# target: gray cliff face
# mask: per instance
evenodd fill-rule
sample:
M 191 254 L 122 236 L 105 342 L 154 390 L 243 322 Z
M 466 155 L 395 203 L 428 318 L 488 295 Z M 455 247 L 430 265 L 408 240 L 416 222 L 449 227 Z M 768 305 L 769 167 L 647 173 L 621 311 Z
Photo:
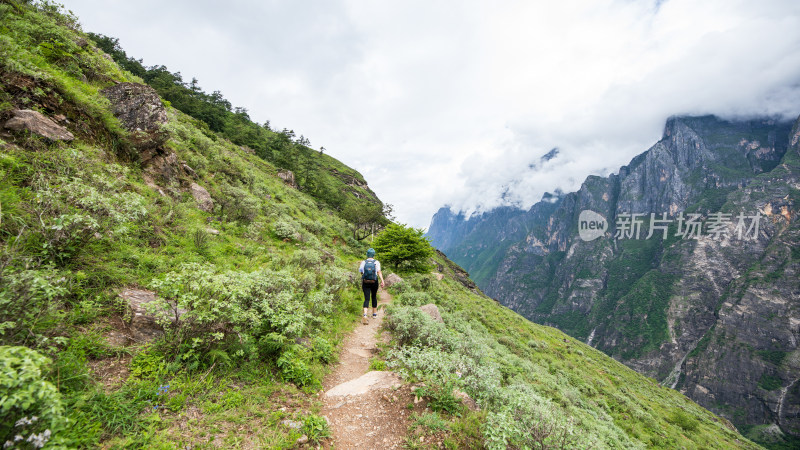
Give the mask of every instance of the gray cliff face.
M 800 283 L 800 227 L 796 212 L 800 204 L 800 120 L 794 125 L 767 119 L 731 122 L 709 116 L 669 118 L 661 140 L 608 178 L 589 176 L 578 191 L 532 207 L 530 211 L 488 213 L 467 220 L 451 213 L 447 221 L 434 219 L 429 232 L 432 242 L 472 274 L 484 292 L 534 321 L 554 326 L 595 346 L 638 371 L 676 389 L 756 435 L 763 428 L 776 425 L 786 434 L 800 435 Z M 603 237 L 587 242 L 578 237 L 578 216 L 587 208 L 607 218 L 608 229 Z M 698 237 L 677 236 L 677 214 L 699 213 L 705 226 Z M 642 213 L 641 238 L 614 239 L 618 222 L 631 213 Z M 666 240 L 658 229 L 649 240 L 650 212 L 672 218 Z M 725 219 L 716 236 L 709 233 L 708 223 L 718 216 Z M 758 237 L 746 230 L 755 214 L 760 214 Z M 746 216 L 742 230 L 736 229 L 739 214 Z

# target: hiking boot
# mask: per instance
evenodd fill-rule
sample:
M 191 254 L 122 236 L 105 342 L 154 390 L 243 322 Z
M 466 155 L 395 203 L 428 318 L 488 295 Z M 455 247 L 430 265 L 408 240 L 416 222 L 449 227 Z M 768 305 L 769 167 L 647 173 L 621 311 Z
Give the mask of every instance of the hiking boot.
M 373 313 L 372 318 L 375 319 L 377 318 L 377 314 Z
M 365 313 L 362 317 L 362 324 L 367 325 L 368 323 L 367 315 Z

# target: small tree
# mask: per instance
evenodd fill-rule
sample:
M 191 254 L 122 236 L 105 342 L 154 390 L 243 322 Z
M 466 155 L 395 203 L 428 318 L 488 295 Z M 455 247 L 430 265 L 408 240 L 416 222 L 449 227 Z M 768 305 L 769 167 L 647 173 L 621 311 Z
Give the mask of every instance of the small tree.
M 422 229 L 417 229 L 400 224 L 391 223 L 377 235 L 373 243 L 373 247 L 379 255 L 380 259 L 399 268 L 406 268 L 413 271 L 422 272 L 426 271 L 429 265 L 427 259 L 433 255 L 433 250 Z
M 361 202 L 350 200 L 345 206 L 341 214 L 351 225 L 354 239 L 362 240 L 368 237 L 376 227 L 379 227 L 388 222 L 383 213 L 384 207 L 378 203 Z

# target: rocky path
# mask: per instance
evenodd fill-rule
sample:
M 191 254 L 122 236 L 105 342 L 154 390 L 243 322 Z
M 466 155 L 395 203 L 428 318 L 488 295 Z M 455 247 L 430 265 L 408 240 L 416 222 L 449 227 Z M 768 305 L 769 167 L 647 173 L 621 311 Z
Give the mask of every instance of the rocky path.
M 328 420 L 332 433 L 332 440 L 324 446 L 329 449 L 383 449 L 400 448 L 404 442 L 408 425 L 408 412 L 404 406 L 409 397 L 413 398 L 407 388 L 401 388 L 401 379 L 391 372 L 369 370 L 370 359 L 377 351 L 377 332 L 383 320 L 384 310 L 380 309 L 377 319 L 369 319 L 368 325 L 360 325 L 345 339 L 338 366 L 324 381 L 323 409 L 322 413 Z M 379 293 L 379 304 L 391 303 L 391 295 L 382 289 Z

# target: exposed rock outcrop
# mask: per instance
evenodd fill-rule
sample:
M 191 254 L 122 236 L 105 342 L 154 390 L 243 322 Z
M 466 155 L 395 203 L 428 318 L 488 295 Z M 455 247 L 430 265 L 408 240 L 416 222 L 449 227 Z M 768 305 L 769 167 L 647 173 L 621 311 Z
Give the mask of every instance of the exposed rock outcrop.
M 74 135 L 65 128 L 59 125 L 37 111 L 31 110 L 14 110 L 13 117 L 6 121 L 3 128 L 14 131 L 28 131 L 36 135 L 55 141 L 73 141 Z
M 295 180 L 295 176 L 293 172 L 289 170 L 283 170 L 278 172 L 278 177 L 282 179 L 285 183 L 294 188 L 298 187 Z
M 443 208 L 435 215 L 427 236 L 452 259 L 477 275 L 484 292 L 536 322 L 554 326 L 604 351 L 634 369 L 683 392 L 698 403 L 742 426 L 777 424 L 786 433 L 800 435 L 800 384 L 796 381 L 800 372 L 800 293 L 795 279 L 800 275 L 800 221 L 797 214 L 800 203 L 800 125 L 766 119 L 727 121 L 708 116 L 669 118 L 661 140 L 610 177 L 589 176 L 577 192 L 544 198 L 527 211 L 504 208 L 467 218 Z M 608 222 L 604 236 L 590 241 L 578 237 L 578 218 L 585 209 L 597 213 Z M 697 212 L 704 227 L 696 238 L 677 235 L 677 215 Z M 644 215 L 640 238 L 614 239 L 627 213 Z M 665 240 L 659 230 L 648 240 L 650 213 L 673 217 Z M 747 239 L 736 237 L 737 214 L 747 215 L 746 228 L 760 213 L 759 230 Z M 719 238 L 708 236 L 708 221 L 719 214 L 728 219 Z
M 191 183 L 190 190 L 192 195 L 197 203 L 199 209 L 206 212 L 210 212 L 214 209 L 214 204 L 213 200 L 211 196 L 205 188 L 201 186 L 196 183 Z

